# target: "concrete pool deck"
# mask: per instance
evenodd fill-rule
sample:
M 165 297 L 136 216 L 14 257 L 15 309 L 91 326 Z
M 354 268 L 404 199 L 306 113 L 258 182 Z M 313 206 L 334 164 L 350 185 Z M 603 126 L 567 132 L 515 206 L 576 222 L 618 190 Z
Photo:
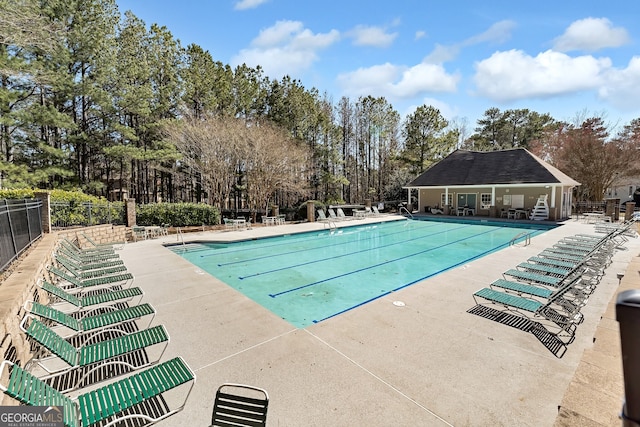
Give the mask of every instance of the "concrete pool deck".
M 530 246 L 513 246 L 444 273 L 307 328 L 299 330 L 169 250 L 162 245 L 180 243 L 175 235 L 125 245 L 120 254 L 137 285 L 145 291 L 143 302 L 151 303 L 158 311 L 154 324 L 164 324 L 172 338 L 163 359 L 181 355 L 196 373 L 197 382 L 184 410 L 157 425 L 164 426 L 208 426 L 216 388 L 224 382 L 246 383 L 264 388 L 269 392 L 268 426 L 521 426 L 620 425 L 617 416 L 622 403 L 622 391 L 614 401 L 620 379 L 615 377 L 616 364 L 621 372 L 620 357 L 597 355 L 593 348 L 601 344 L 614 353 L 619 346 L 615 319 L 610 303 L 619 290 L 618 273 L 624 273 L 639 255 L 640 239 L 630 239 L 624 251 L 617 251 L 602 281 L 582 311 L 586 319 L 577 329 L 576 338 L 562 358 L 557 358 L 531 334 L 466 312 L 475 305 L 472 294 L 501 276 L 502 272 L 533 256 L 568 235 L 593 232 L 593 225 L 570 221 L 531 240 Z M 181 235 L 184 241 L 251 239 L 271 235 L 324 229 L 322 222 L 223 232 L 200 232 Z M 585 363 L 592 365 L 600 360 L 613 372 L 602 379 L 587 373 L 576 379 Z M 602 382 L 612 377 L 605 388 L 598 384 L 593 388 L 608 395 L 607 408 L 601 408 L 589 390 L 589 379 Z M 627 274 L 621 281 L 638 288 L 638 274 Z M 344 223 L 344 225 L 381 221 L 381 217 Z

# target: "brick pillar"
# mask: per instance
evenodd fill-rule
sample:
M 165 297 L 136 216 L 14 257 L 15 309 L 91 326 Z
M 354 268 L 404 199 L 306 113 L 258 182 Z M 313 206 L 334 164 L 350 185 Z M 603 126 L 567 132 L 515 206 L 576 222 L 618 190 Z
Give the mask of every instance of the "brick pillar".
M 136 225 L 136 218 L 135 199 L 131 199 L 127 198 L 125 201 L 126 219 L 126 224 L 129 228 Z
M 36 192 L 34 194 L 36 199 L 42 200 L 41 221 L 42 229 L 43 233 L 51 233 L 52 229 L 51 221 L 50 194 L 47 192 Z
M 307 201 L 307 220 L 310 222 L 315 222 L 315 205 L 314 201 Z
M 626 205 L 625 214 L 625 221 L 627 221 L 631 219 L 634 213 L 635 206 L 635 202 L 627 201 L 625 207 Z

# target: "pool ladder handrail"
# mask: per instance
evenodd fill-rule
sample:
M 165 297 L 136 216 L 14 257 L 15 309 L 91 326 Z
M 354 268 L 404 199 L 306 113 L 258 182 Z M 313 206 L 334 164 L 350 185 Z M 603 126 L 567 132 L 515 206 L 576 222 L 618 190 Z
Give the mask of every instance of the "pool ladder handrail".
M 530 239 L 531 233 L 527 231 L 525 231 L 518 234 L 512 238 L 508 246 L 512 246 L 516 245 L 517 240 L 523 237 L 526 237 L 524 241 L 524 245 L 522 246 L 528 246 L 530 243 Z
M 330 220 L 324 222 L 326 229 L 326 225 L 328 225 L 331 232 L 333 232 L 337 230 L 337 225 L 334 221 Z
M 414 218 L 412 214 L 406 207 L 402 206 L 399 209 L 399 213 L 402 213 L 402 210 L 406 211 L 406 212 L 409 216 L 411 219 L 415 219 Z
M 182 231 L 180 227 L 176 227 L 176 237 L 177 241 L 181 241 L 183 246 L 185 246 L 185 244 Z

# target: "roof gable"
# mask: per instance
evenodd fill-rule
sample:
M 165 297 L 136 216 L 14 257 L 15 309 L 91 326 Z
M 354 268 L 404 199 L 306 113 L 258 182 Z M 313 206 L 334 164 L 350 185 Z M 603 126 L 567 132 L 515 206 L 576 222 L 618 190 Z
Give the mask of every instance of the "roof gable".
M 551 184 L 556 183 L 575 186 L 580 184 L 523 148 L 509 150 L 481 152 L 462 150 L 457 150 L 430 168 L 410 183 L 408 187 L 425 186 L 482 185 L 513 184 Z

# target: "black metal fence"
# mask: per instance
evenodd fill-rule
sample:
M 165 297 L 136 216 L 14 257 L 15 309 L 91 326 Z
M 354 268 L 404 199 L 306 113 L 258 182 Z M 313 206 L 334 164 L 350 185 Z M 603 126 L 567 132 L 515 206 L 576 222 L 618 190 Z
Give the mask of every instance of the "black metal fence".
M 125 206 L 124 202 L 116 202 L 94 203 L 89 202 L 77 203 L 60 201 L 50 202 L 51 218 L 51 226 L 54 228 L 61 228 L 75 226 L 88 226 L 104 224 L 108 224 L 121 225 L 125 223 Z
M 33 199 L 24 199 L 22 200 L 0 200 L 0 271 L 2 271 L 27 248 L 36 240 L 42 236 L 43 232 L 41 219 L 42 201 Z

